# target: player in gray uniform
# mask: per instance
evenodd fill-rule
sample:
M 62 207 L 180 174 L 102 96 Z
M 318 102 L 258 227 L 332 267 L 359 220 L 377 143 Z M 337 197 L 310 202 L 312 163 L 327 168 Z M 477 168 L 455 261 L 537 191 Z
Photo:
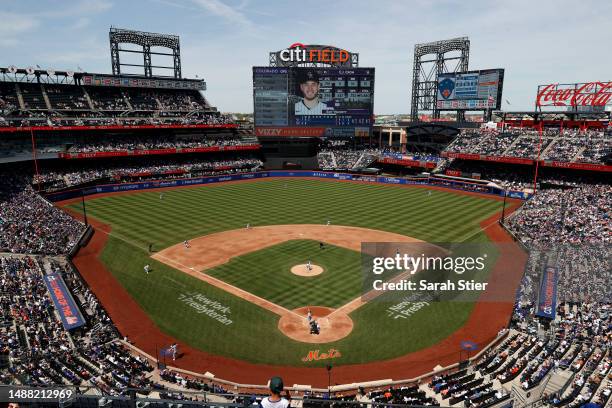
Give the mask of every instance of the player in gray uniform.
M 320 86 L 318 74 L 313 70 L 309 70 L 299 76 L 300 88 L 303 98 L 295 104 L 295 108 L 294 112 L 296 116 L 301 115 L 334 115 L 333 107 L 330 107 L 319 99 L 319 94 Z

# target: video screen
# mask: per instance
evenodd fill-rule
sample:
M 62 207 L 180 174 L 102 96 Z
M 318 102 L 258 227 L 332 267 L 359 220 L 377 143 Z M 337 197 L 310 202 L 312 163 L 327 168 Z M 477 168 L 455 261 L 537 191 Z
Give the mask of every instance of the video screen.
M 500 109 L 503 84 L 504 69 L 490 69 L 485 70 L 451 73 L 446 73 L 438 75 L 438 88 L 436 105 L 438 110 L 471 110 Z
M 257 135 L 349 136 L 368 136 L 373 123 L 374 68 L 332 68 L 310 67 L 253 67 L 254 98 L 254 118 Z

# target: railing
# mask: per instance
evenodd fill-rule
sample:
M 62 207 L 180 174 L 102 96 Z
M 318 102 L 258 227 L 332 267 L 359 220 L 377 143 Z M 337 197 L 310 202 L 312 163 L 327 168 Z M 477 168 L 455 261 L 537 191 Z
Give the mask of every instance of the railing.
M 191 391 L 150 389 L 127 388 L 122 391 L 122 395 L 109 395 L 97 387 L 87 386 L 62 386 L 34 388 L 38 391 L 56 389 L 70 390 L 70 397 L 55 398 L 55 403 L 63 407 L 86 405 L 85 400 L 91 400 L 86 404 L 90 407 L 92 403 L 99 407 L 106 407 L 145 406 L 149 403 L 156 404 L 165 404 L 169 407 L 181 406 L 244 408 L 250 406 L 254 400 L 259 401 L 269 393 L 257 395 L 250 394 L 214 393 L 203 391 Z M 347 400 L 339 398 L 330 398 L 304 396 L 289 396 L 294 406 L 305 406 L 322 408 L 327 407 L 338 408 L 342 407 L 369 408 L 383 407 L 414 408 L 426 408 L 425 405 L 394 404 L 385 402 L 375 402 L 367 400 Z M 20 389 L 34 389 L 28 387 L 9 385 L 0 385 L 0 396 L 7 396 L 11 390 Z M 169 394 L 180 394 L 184 399 L 172 398 Z M 152 392 L 160 394 L 159 398 L 151 397 Z

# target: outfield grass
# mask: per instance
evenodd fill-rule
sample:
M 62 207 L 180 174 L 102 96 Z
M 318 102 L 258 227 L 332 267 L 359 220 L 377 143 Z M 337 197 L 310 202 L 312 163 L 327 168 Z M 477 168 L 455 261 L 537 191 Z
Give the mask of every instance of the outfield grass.
M 112 226 L 114 234 L 145 248 L 152 242 L 158 250 L 186 240 L 219 231 L 242 228 L 249 222 L 252 226 L 263 225 L 324 223 L 329 220 L 336 225 L 357 226 L 394 232 L 430 242 L 462 242 L 479 231 L 479 222 L 502 208 L 498 201 L 444 191 L 417 188 L 297 179 L 285 180 L 276 179 L 243 183 L 228 183 L 165 191 L 160 201 L 158 191 L 147 191 L 135 194 L 112 196 L 87 201 L 87 213 Z M 77 211 L 81 210 L 80 202 L 70 206 Z
M 369 303 L 352 313 L 354 329 L 350 336 L 340 341 L 318 347 L 290 340 L 277 330 L 278 316 L 156 261 L 150 258 L 146 250 L 150 242 L 159 250 L 184 240 L 220 231 L 241 228 L 247 223 L 254 225 L 331 223 L 390 231 L 432 242 L 486 241 L 478 223 L 500 209 L 500 202 L 479 197 L 456 194 L 452 192 L 417 188 L 293 179 L 232 183 L 165 191 L 161 201 L 158 191 L 95 198 L 87 202 L 87 214 L 112 226 L 112 233 L 100 259 L 162 330 L 183 342 L 209 352 L 259 363 L 303 365 L 301 358 L 310 350 L 332 346 L 340 350 L 343 356 L 333 364 L 352 364 L 397 357 L 429 346 L 441 340 L 463 325 L 473 307 L 473 303 L 433 303 L 405 320 L 389 317 L 389 307 L 398 301 L 378 301 Z M 257 294 L 260 292 L 275 302 L 289 308 L 299 307 L 310 303 L 333 307 L 346 303 L 360 290 L 360 281 L 350 278 L 359 274 L 359 254 L 340 248 L 330 248 L 326 254 L 319 254 L 318 244 L 310 241 L 291 241 L 237 258 L 208 272 Z M 198 314 L 178 298 L 185 292 L 198 292 L 231 308 L 232 325 L 224 325 L 206 315 Z M 303 278 L 293 283 L 286 267 L 303 262 L 307 256 L 331 270 L 313 279 L 330 284 L 332 289 L 305 289 Z M 148 262 L 155 268 L 151 275 L 146 276 L 141 269 Z M 286 274 L 281 288 L 277 288 L 276 274 Z M 357 268 L 341 269 L 340 260 Z M 80 202 L 69 206 L 79 212 Z M 310 365 L 325 365 L 324 361 Z

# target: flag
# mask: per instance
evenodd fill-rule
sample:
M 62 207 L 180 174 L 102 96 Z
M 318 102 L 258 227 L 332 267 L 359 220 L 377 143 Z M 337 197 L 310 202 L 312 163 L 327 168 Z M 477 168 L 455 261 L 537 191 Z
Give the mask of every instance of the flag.
M 36 67 L 39 69 L 41 69 L 40 65 L 36 64 Z
M 505 101 L 508 105 L 512 105 L 511 104 L 508 100 L 509 99 L 505 99 Z

